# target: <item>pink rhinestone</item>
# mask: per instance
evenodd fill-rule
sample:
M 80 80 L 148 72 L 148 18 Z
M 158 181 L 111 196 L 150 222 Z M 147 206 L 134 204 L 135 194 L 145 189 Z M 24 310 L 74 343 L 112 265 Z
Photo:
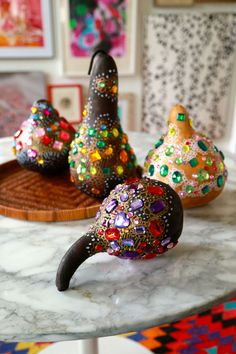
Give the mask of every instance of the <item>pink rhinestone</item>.
M 38 125 L 37 124 L 37 122 L 33 119 L 29 119 L 29 123 L 34 126 Z
M 44 109 L 43 112 L 43 114 L 47 116 L 51 114 L 50 113 L 48 109 Z
M 38 154 L 36 150 L 31 149 L 30 148 L 27 152 L 28 157 L 35 158 L 36 158 Z
M 22 150 L 23 144 L 22 146 L 22 142 L 18 142 L 16 146 L 16 150 L 18 151 Z
M 63 145 L 63 143 L 59 141 L 55 140 L 53 144 L 53 148 L 60 151 L 62 149 Z
M 132 218 L 134 214 L 132 213 L 134 212 L 128 212 L 128 217 L 131 218 Z
M 38 128 L 35 132 L 36 137 L 43 137 L 45 134 L 45 129 L 43 128 Z

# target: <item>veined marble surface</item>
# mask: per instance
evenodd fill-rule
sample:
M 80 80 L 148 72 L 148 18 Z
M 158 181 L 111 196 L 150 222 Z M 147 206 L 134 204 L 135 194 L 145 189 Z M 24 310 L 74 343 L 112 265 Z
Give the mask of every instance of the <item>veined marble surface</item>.
M 183 231 L 178 247 L 159 257 L 148 261 L 133 261 L 123 260 L 103 254 L 99 254 L 87 260 L 76 273 L 71 283 L 71 289 L 60 294 L 55 287 L 55 276 L 59 261 L 71 244 L 87 230 L 93 219 L 73 222 L 49 223 L 25 222 L 0 216 L 0 340 L 10 340 L 55 341 L 105 336 L 142 329 L 178 319 L 183 316 L 195 313 L 236 295 L 236 170 L 233 162 L 228 157 L 226 162 L 229 167 L 229 180 L 226 188 L 218 198 L 207 206 L 186 211 Z M 148 149 L 152 147 L 156 138 L 150 135 L 130 133 L 130 141 L 142 163 Z M 0 163 L 11 158 L 10 139 L 1 139 L 0 144 Z

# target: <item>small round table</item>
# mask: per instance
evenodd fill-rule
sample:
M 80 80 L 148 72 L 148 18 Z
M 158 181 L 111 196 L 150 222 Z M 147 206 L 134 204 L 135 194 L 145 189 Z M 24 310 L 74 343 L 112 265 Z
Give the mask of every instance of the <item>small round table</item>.
M 207 206 L 185 211 L 184 229 L 178 246 L 166 254 L 148 261 L 133 261 L 123 260 L 104 254 L 99 254 L 87 260 L 74 275 L 69 291 L 59 293 L 55 286 L 55 275 L 60 259 L 71 244 L 87 231 L 93 219 L 79 221 L 55 223 L 41 223 L 21 221 L 0 216 L 0 339 L 5 340 L 51 341 L 74 340 L 101 337 L 138 330 L 177 320 L 184 316 L 199 312 L 236 295 L 236 263 L 235 259 L 236 245 L 236 172 L 233 161 L 227 156 L 226 163 L 229 168 L 229 178 L 226 188 L 218 198 Z M 157 137 L 141 133 L 130 133 L 130 141 L 135 150 L 141 165 L 148 151 L 155 143 Z M 0 139 L 0 163 L 10 159 L 10 139 Z M 89 350 L 96 352 L 96 341 L 90 341 L 83 344 L 92 346 Z

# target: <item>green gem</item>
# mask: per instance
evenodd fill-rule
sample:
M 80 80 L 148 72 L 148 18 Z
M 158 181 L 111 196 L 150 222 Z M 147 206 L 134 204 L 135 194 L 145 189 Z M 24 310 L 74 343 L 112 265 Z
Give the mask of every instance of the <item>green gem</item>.
M 78 149 L 76 145 L 74 145 L 72 149 L 72 154 L 74 154 L 74 155 L 78 153 Z
M 212 166 L 213 162 L 211 158 L 209 156 L 206 160 L 206 164 L 209 166 Z
M 189 163 L 191 166 L 192 167 L 196 167 L 198 164 L 198 160 L 196 158 L 192 158 L 189 162 Z
M 219 152 L 218 148 L 216 147 L 218 146 L 214 146 L 214 150 L 215 152 Z
M 134 155 L 132 155 L 131 158 L 131 160 L 134 160 L 132 161 L 136 160 L 136 156 Z
M 94 128 L 89 128 L 88 131 L 88 136 L 92 137 L 95 136 L 96 132 Z
M 166 156 L 171 156 L 173 154 L 174 150 L 174 146 L 169 146 L 171 147 L 167 147 L 165 151 Z
M 106 167 L 104 167 L 103 170 L 104 175 L 110 175 L 110 168 Z
M 182 180 L 182 176 L 180 172 L 179 171 L 175 171 L 174 173 L 173 171 L 172 177 L 172 181 L 177 184 L 178 182 L 179 184 Z
M 128 169 L 131 170 L 132 170 L 134 165 L 133 166 L 133 162 L 129 161 L 128 164 Z
M 190 185 L 188 185 L 187 187 L 186 185 L 186 190 L 187 194 L 191 194 L 194 190 L 194 187 Z
M 79 147 L 83 147 L 84 146 L 83 142 L 81 142 L 77 145 L 79 145 Z
M 162 165 L 160 168 L 160 174 L 163 178 L 164 177 L 168 175 L 168 170 L 169 170 L 167 165 Z
M 175 163 L 179 165 L 183 163 L 183 159 L 180 157 L 175 159 Z
M 178 113 L 177 118 L 178 121 L 185 121 L 185 118 L 186 120 L 185 114 L 181 113 Z
M 222 151 L 219 151 L 220 154 L 223 160 L 225 159 L 225 157 Z
M 75 138 L 78 138 L 80 135 L 77 131 L 75 134 Z
M 149 151 L 147 156 L 150 157 L 152 157 L 154 153 L 154 150 L 151 150 Z
M 200 169 L 198 173 L 198 177 L 197 177 L 199 181 L 204 181 L 209 179 L 209 174 L 206 170 L 202 169 Z
M 157 148 L 161 146 L 163 144 L 164 140 L 163 139 L 159 139 L 155 145 L 155 148 Z
M 198 144 L 199 148 L 204 151 L 207 151 L 208 150 L 208 146 L 207 145 L 204 141 L 200 140 L 199 139 Z
M 210 189 L 208 185 L 204 186 L 202 189 L 202 193 L 205 194 L 209 193 Z
M 75 164 L 75 161 L 72 160 L 70 163 L 70 167 L 73 168 L 74 168 Z
M 90 179 L 91 176 L 90 175 L 86 175 L 86 179 Z
M 126 151 L 130 151 L 131 148 L 129 144 L 126 144 L 125 147 Z
M 150 176 L 153 176 L 154 174 L 155 169 L 154 165 L 150 165 L 149 170 L 148 171 Z
M 105 138 L 108 136 L 108 131 L 107 130 L 103 130 L 102 132 L 101 130 L 101 136 Z
M 223 185 L 223 181 L 224 183 L 223 178 L 223 176 L 221 175 L 217 177 L 217 185 L 218 187 L 222 187 Z
M 106 145 L 104 141 L 100 140 L 99 140 L 96 145 L 98 145 L 96 146 L 100 149 L 103 149 L 105 146 Z
M 77 172 L 80 173 L 85 174 L 87 170 L 85 164 L 84 163 L 80 163 L 77 169 Z
M 98 83 L 98 86 L 102 88 L 104 88 L 106 86 L 105 82 L 102 81 Z

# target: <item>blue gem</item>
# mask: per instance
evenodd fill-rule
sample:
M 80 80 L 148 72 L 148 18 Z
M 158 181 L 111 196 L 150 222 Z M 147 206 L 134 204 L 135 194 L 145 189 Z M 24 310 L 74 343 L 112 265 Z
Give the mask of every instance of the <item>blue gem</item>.
M 106 130 L 107 126 L 106 124 L 102 124 L 101 126 L 101 130 Z
M 171 239 L 172 238 L 169 237 L 165 238 L 161 241 L 161 245 L 164 246 L 170 243 Z
M 127 215 L 123 212 L 119 212 L 121 213 L 117 214 L 115 221 L 115 227 L 120 228 L 125 228 L 129 226 L 130 222 L 130 221 L 127 217 Z
M 117 207 L 118 203 L 119 202 L 115 199 L 112 199 L 107 205 L 105 209 L 108 213 L 110 213 Z
M 151 204 L 150 208 L 153 213 L 158 213 L 164 210 L 165 208 L 166 207 L 164 202 L 162 201 L 164 200 L 159 199 L 161 200 L 157 200 Z
M 111 241 L 110 244 L 111 248 L 115 251 L 119 251 L 120 249 L 120 248 L 119 244 L 115 241 Z
M 141 208 L 143 205 L 143 201 L 140 199 L 137 199 L 133 200 L 130 206 L 132 210 L 133 211 L 134 211 Z
M 122 202 L 126 202 L 129 198 L 129 195 L 125 192 L 120 195 L 120 199 Z
M 122 242 L 124 245 L 125 246 L 133 247 L 134 245 L 134 240 L 130 238 L 126 238 L 128 239 L 123 239 Z
M 140 225 L 142 226 L 135 226 L 135 228 L 134 228 L 136 233 L 139 234 L 144 234 L 146 230 L 144 226 Z

